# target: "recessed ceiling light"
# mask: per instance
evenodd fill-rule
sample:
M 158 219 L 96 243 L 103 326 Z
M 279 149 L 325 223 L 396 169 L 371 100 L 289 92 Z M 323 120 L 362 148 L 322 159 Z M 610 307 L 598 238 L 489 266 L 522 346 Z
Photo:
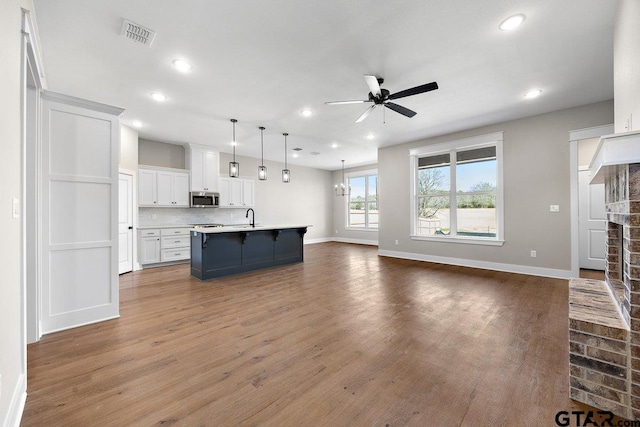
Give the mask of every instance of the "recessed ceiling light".
M 338 144 L 336 143 L 332 143 L 331 146 L 331 148 L 337 148 L 338 146 Z
M 134 120 L 130 123 L 135 127 L 138 128 L 142 127 L 143 123 L 138 120 Z
M 172 62 L 173 66 L 180 71 L 185 72 L 191 70 L 192 66 L 191 64 L 184 60 L 180 59 L 174 59 Z
M 525 93 L 525 96 L 524 94 L 525 99 L 532 99 L 538 97 L 542 92 L 542 90 L 538 89 L 534 89 L 536 90 L 531 90 Z
M 155 92 L 157 93 L 152 93 L 151 96 L 153 99 L 159 102 L 165 101 L 166 100 L 166 96 L 161 93 L 159 93 Z
M 304 109 L 301 111 L 301 115 L 305 117 L 309 117 L 314 113 L 309 109 Z
M 292 157 L 295 158 L 297 158 L 299 156 L 298 153 L 293 153 Z
M 522 14 L 517 14 L 506 19 L 500 24 L 499 28 L 504 31 L 509 31 L 513 30 L 519 26 L 524 22 L 525 18 L 526 17 Z
M 375 134 L 371 133 L 366 136 L 366 138 L 370 140 L 371 140 L 375 138 Z

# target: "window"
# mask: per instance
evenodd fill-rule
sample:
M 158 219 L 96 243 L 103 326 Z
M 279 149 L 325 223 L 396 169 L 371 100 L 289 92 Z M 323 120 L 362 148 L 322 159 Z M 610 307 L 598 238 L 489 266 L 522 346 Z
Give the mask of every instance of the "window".
M 433 240 L 500 245 L 503 243 L 502 232 L 502 132 L 415 149 L 410 152 L 413 183 L 412 214 L 413 229 L 412 236 L 413 240 Z
M 362 171 L 346 174 L 349 191 L 347 206 L 347 228 L 364 229 L 378 229 L 378 209 L 377 170 L 371 170 L 369 171 Z

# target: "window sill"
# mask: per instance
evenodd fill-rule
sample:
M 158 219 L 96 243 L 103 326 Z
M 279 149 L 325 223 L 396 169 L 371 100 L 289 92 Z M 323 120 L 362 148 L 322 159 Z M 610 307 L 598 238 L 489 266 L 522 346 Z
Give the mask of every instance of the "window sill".
M 378 232 L 378 228 L 370 228 L 348 227 L 343 228 L 348 231 L 359 231 L 374 232 Z
M 502 246 L 505 242 L 504 240 L 490 239 L 477 238 L 461 237 L 448 237 L 444 236 L 440 237 L 425 236 L 415 235 L 411 235 L 411 240 L 422 241 L 428 241 L 448 243 L 468 244 L 477 245 L 498 246 Z

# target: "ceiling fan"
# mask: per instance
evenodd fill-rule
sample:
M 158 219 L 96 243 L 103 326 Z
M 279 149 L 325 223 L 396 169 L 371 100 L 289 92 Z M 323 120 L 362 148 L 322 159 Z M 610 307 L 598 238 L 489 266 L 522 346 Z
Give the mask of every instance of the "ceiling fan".
M 422 93 L 438 89 L 438 84 L 433 82 L 418 86 L 391 94 L 387 89 L 381 89 L 380 85 L 384 82 L 383 78 L 372 75 L 365 75 L 364 78 L 370 90 L 367 100 L 338 101 L 328 102 L 324 104 L 334 105 L 372 102 L 374 103 L 357 118 L 356 123 L 360 123 L 379 105 L 386 107 L 398 113 L 410 118 L 416 115 L 416 112 L 390 101 L 397 99 Z

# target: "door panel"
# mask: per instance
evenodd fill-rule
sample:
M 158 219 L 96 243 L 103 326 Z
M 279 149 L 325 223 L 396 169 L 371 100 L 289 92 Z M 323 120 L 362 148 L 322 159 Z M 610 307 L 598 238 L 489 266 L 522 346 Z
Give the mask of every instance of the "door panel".
M 604 193 L 604 184 L 589 185 L 590 175 L 590 170 L 579 171 L 579 236 L 580 241 L 579 248 L 579 260 L 580 268 L 599 270 L 605 270 L 606 242 L 606 219 Z
M 118 206 L 119 218 L 118 222 L 119 242 L 119 275 L 133 270 L 133 180 L 131 175 L 119 173 L 119 202 Z

